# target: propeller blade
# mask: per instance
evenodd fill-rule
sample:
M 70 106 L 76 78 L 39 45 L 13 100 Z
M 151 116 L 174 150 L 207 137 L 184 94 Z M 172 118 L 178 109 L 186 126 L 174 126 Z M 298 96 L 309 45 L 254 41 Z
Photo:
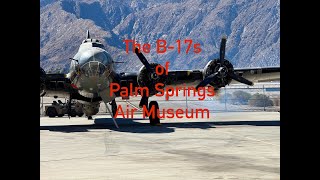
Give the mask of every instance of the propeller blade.
M 138 57 L 142 63 L 150 73 L 151 69 L 152 71 L 152 69 L 149 63 L 145 57 L 140 51 L 139 53 L 139 50 L 136 46 L 135 51 L 135 52 Z
M 238 81 L 238 82 L 252 86 L 253 86 L 253 82 L 250 81 L 242 77 L 237 75 L 233 72 L 232 72 L 228 74 L 230 75 L 230 77 L 234 80 Z
M 204 87 L 214 80 L 215 79 L 217 74 L 219 73 L 217 72 L 215 73 L 210 75 L 200 82 L 196 87 L 197 90 L 199 87 Z
M 222 64 L 223 63 L 225 58 L 225 54 L 226 40 L 226 36 L 223 36 L 221 40 L 220 49 L 220 63 Z

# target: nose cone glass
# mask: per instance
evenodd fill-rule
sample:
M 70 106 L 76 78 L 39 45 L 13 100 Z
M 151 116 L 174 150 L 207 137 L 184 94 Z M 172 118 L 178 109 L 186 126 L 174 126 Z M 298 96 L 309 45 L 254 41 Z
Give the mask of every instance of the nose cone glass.
M 88 77 L 91 76 L 101 76 L 107 69 L 107 67 L 103 64 L 97 61 L 93 61 L 86 63 L 82 65 L 80 69 L 81 69 L 82 74 L 83 74 Z
M 72 61 L 70 67 L 70 71 L 78 71 L 78 67 L 80 70 L 83 74 L 89 75 L 93 75 L 95 74 L 100 75 L 107 70 L 112 71 L 113 67 L 113 61 L 111 57 L 108 52 L 100 48 L 91 47 L 91 48 L 84 49 L 80 51 L 75 55 L 73 59 L 79 60 L 76 62 L 77 61 Z

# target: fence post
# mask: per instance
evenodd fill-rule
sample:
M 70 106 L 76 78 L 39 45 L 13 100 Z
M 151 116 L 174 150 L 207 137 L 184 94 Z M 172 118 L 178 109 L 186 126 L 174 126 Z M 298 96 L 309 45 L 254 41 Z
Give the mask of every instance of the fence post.
M 226 87 L 224 87 L 225 92 L 224 96 L 225 104 L 225 111 L 227 111 L 227 102 L 226 104 L 227 100 L 226 91 Z
M 263 98 L 264 104 L 264 111 L 266 111 L 266 98 Z M 263 96 L 266 97 L 265 92 L 265 88 L 263 84 Z
M 188 95 L 187 94 L 187 90 L 185 90 L 186 92 L 185 91 L 186 99 L 186 108 L 188 108 L 188 102 L 187 104 L 188 98 L 187 100 Z

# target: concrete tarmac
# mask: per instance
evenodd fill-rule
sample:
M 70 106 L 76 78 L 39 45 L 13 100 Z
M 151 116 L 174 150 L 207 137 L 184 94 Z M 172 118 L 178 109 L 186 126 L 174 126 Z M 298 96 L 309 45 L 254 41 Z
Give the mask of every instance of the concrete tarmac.
M 66 117 L 56 118 L 40 117 L 40 174 L 42 180 L 53 179 L 135 179 L 184 179 L 280 179 L 280 114 L 276 112 L 227 112 L 222 113 L 210 113 L 210 119 L 162 119 L 162 126 L 149 126 L 149 120 L 143 120 L 141 114 L 135 115 L 135 119 L 117 119 L 120 129 L 116 129 L 109 115 L 99 115 L 93 117 L 97 120 L 88 120 L 84 117 L 70 118 Z

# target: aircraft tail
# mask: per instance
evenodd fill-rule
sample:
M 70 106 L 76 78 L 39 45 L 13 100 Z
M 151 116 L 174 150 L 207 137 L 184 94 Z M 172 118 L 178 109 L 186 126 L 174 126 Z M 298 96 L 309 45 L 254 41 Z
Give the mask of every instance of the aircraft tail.
M 90 35 L 89 30 L 87 30 L 86 37 L 86 39 L 90 39 Z

